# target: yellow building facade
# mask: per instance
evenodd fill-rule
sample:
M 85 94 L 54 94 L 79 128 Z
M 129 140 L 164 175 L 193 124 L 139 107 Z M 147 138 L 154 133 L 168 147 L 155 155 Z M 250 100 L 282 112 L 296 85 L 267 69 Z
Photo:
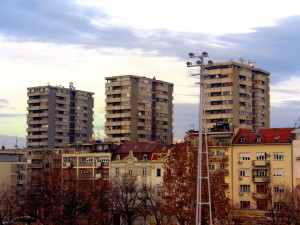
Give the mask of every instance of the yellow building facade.
M 231 162 L 230 167 L 231 173 L 230 178 L 231 182 L 229 188 L 231 195 L 232 203 L 236 206 L 244 210 L 248 210 L 265 211 L 271 207 L 275 209 L 279 207 L 279 203 L 280 195 L 284 194 L 286 190 L 293 187 L 293 162 L 292 140 L 294 135 L 292 132 L 294 128 L 265 128 L 267 129 L 255 130 L 243 129 L 238 131 L 232 142 L 230 153 L 231 157 Z

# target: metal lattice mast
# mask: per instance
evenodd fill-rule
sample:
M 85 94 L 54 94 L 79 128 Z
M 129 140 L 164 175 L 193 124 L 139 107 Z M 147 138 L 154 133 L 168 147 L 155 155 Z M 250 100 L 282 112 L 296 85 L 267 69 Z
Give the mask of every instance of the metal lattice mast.
M 187 62 L 187 67 L 200 67 L 200 73 L 192 74 L 190 75 L 195 76 L 199 76 L 200 93 L 199 110 L 199 127 L 198 150 L 198 156 L 197 179 L 197 195 L 196 216 L 196 225 L 200 225 L 202 221 L 202 214 L 203 206 L 207 206 L 209 215 L 209 224 L 212 225 L 212 215 L 211 202 L 210 183 L 209 168 L 208 147 L 207 138 L 206 123 L 206 119 L 205 110 L 203 106 L 204 104 L 204 84 L 203 80 L 204 66 L 204 57 L 208 57 L 207 52 L 203 52 L 200 56 L 197 56 L 193 53 L 189 53 L 189 58 L 197 58 L 201 59 L 196 61 L 196 65 L 194 65 L 190 62 Z M 202 193 L 202 182 L 206 180 L 207 186 L 207 193 Z M 202 195 L 208 195 L 205 199 Z M 204 147 L 203 144 L 203 133 L 204 137 Z M 203 165 L 205 166 L 203 171 Z

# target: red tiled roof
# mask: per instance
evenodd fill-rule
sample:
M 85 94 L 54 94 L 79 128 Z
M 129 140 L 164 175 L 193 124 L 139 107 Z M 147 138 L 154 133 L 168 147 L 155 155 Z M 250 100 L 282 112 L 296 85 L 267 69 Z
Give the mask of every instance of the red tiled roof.
M 153 143 L 139 143 L 135 144 L 131 143 L 126 143 L 119 145 L 119 146 L 116 150 L 113 155 L 113 160 L 115 160 L 117 155 L 120 155 L 120 158 L 123 159 L 128 156 L 129 152 L 131 151 L 133 152 L 133 156 L 137 158 L 138 160 L 142 160 L 144 155 L 147 154 L 147 158 L 150 159 L 151 159 L 151 154 L 155 152 L 158 152 L 167 151 L 169 145 L 165 144 Z
M 244 129 L 240 129 L 239 131 L 234 138 L 232 142 L 232 144 L 251 144 L 272 143 L 290 143 L 293 136 L 293 135 L 292 131 L 296 128 L 265 128 L 258 130 Z M 260 137 L 260 141 L 258 141 L 257 137 Z M 242 138 L 244 138 L 244 141 L 241 141 Z

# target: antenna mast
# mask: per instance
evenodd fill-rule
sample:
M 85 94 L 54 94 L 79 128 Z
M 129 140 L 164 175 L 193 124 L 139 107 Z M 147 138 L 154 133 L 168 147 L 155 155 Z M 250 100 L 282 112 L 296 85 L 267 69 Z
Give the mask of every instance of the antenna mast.
M 199 113 L 199 127 L 198 150 L 198 159 L 197 182 L 197 194 L 196 217 L 196 225 L 201 225 L 203 220 L 206 218 L 202 218 L 202 212 L 204 209 L 203 205 L 208 207 L 209 221 L 209 225 L 212 225 L 212 214 L 211 201 L 210 184 L 209 165 L 208 150 L 207 137 L 206 120 L 205 109 L 203 108 L 204 102 L 204 84 L 203 80 L 204 70 L 204 57 L 208 57 L 208 52 L 204 52 L 199 56 L 197 56 L 193 53 L 189 53 L 189 58 L 197 58 L 201 59 L 196 61 L 196 65 L 194 65 L 190 62 L 186 63 L 187 67 L 200 67 L 200 74 L 192 74 L 192 76 L 199 75 L 200 92 Z M 202 193 L 203 187 L 202 189 L 202 184 L 207 184 L 207 193 Z M 210 59 L 207 64 L 214 64 Z M 203 142 L 203 133 L 205 138 Z

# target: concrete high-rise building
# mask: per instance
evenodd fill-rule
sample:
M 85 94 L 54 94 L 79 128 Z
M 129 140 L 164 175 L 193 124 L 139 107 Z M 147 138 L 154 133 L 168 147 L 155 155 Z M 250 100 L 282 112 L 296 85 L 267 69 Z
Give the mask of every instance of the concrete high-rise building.
M 27 126 L 27 148 L 60 148 L 76 143 L 87 143 L 93 132 L 93 106 L 94 104 L 93 93 L 79 90 L 76 90 L 71 81 L 68 88 L 61 86 L 49 86 L 51 85 L 27 88 L 28 103 Z
M 173 140 L 173 106 L 172 102 L 173 98 L 173 85 L 174 84 L 158 80 L 144 77 L 130 75 L 106 77 L 105 91 L 106 97 L 106 120 L 105 127 L 106 141 L 121 142 L 130 142 L 134 143 L 156 141 L 171 144 Z
M 231 61 L 227 62 L 211 63 L 204 66 L 204 82 L 205 86 L 204 91 L 204 95 L 207 130 L 208 132 L 217 131 L 225 131 L 223 130 L 233 131 L 234 127 L 252 129 L 269 128 L 270 124 L 270 103 L 269 72 L 258 68 L 255 68 L 253 63 L 245 64 L 242 62 L 235 62 Z M 228 126 L 227 128 L 223 129 L 222 125 Z

